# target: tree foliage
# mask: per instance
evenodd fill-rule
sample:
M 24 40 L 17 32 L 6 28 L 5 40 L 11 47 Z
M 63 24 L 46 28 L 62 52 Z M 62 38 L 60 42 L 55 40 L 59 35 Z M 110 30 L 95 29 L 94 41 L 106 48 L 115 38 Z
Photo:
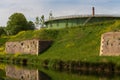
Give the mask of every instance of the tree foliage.
M 35 28 L 35 26 L 33 22 L 31 21 L 29 21 L 28 24 L 29 30 L 34 30 Z
M 0 27 L 0 36 L 3 35 L 7 34 L 6 33 L 4 29 L 4 27 Z
M 45 23 L 45 18 L 43 14 L 41 17 L 36 16 L 38 17 L 36 17 L 36 22 L 35 20 L 36 27 L 40 28 L 38 27 L 44 27 Z
M 41 28 L 42 27 L 44 27 L 45 19 L 44 20 L 44 15 L 42 15 L 40 19 Z
M 31 25 L 33 28 L 33 24 L 30 24 L 33 22 L 27 22 L 26 18 L 25 17 L 22 13 L 15 13 L 10 16 L 8 21 L 7 24 L 6 30 L 8 35 L 12 35 L 16 34 L 21 31 L 26 30 L 31 30 Z
M 38 16 L 37 16 L 35 21 L 36 27 L 39 27 L 40 23 L 40 20 Z

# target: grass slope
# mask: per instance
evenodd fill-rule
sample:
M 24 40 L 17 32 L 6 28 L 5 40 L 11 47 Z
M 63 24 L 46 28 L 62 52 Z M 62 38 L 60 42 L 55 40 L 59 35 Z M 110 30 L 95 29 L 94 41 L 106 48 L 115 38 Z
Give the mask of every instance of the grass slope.
M 106 32 L 119 30 L 120 26 L 120 21 L 112 21 L 108 22 L 104 22 L 95 24 L 93 24 L 85 26 L 71 28 L 67 28 L 59 31 L 58 37 L 55 41 L 51 48 L 50 47 L 47 51 L 40 55 L 40 58 L 54 59 L 69 60 L 80 60 L 87 61 L 85 60 L 95 61 L 95 59 L 99 58 L 100 45 L 101 35 L 102 34 Z
M 117 62 L 117 64 L 120 64 L 119 59 L 120 61 L 119 57 L 101 57 L 99 56 L 100 46 L 101 34 L 106 33 L 104 32 L 115 31 L 119 31 L 120 27 L 120 21 L 116 20 L 118 21 L 112 20 L 114 21 L 109 21 L 97 23 L 91 24 L 84 26 L 73 27 L 69 28 L 59 29 L 44 29 L 33 31 L 23 31 L 16 35 L 10 37 L 9 41 L 15 41 L 29 39 L 37 38 L 43 40 L 54 40 L 54 42 L 52 46 L 47 50 L 43 53 L 38 55 L 40 56 L 37 57 L 32 57 L 34 58 L 38 58 L 44 60 L 46 59 L 53 60 L 57 59 L 65 61 L 73 60 L 76 61 L 80 60 L 81 61 L 93 62 L 104 61 L 104 62 L 109 61 Z M 2 39 L 1 37 L 0 41 Z

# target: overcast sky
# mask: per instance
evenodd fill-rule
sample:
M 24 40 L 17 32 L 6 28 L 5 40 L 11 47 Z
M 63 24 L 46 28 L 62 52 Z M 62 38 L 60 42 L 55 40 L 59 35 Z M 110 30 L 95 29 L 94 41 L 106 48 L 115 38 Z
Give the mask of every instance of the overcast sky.
M 72 15 L 82 15 L 91 14 L 91 7 L 94 6 L 96 10 L 96 14 L 103 14 L 116 15 L 120 15 L 120 0 L 1 0 L 0 3 L 0 26 L 5 26 L 7 23 L 8 19 L 12 13 L 19 12 L 24 14 L 27 19 L 28 20 L 32 20 L 33 22 L 35 21 L 35 17 L 38 16 L 45 15 L 46 18 L 48 18 L 50 10 L 51 12 L 52 10 L 53 16 L 57 16 Z

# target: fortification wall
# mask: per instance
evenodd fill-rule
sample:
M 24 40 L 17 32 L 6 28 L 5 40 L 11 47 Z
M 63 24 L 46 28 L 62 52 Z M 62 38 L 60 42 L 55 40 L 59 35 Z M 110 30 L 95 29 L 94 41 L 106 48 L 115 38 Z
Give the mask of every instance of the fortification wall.
M 27 54 L 33 54 L 37 55 L 45 50 L 51 45 L 52 41 L 41 41 L 37 39 L 32 39 L 34 40 L 27 40 L 21 41 L 11 42 L 7 42 L 6 45 L 6 53 L 12 54 L 16 53 Z
M 101 42 L 100 55 L 103 56 L 101 55 L 106 56 L 119 56 L 120 54 L 120 32 L 110 32 L 103 34 L 101 37 Z

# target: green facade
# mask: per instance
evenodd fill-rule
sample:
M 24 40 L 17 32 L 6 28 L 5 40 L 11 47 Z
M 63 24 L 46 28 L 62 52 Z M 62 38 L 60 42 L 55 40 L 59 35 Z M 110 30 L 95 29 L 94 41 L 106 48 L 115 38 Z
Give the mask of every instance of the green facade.
M 120 19 L 119 17 L 80 17 L 76 18 L 69 18 L 59 19 L 49 20 L 45 22 L 46 27 L 50 29 L 52 28 L 57 29 L 55 28 L 60 28 L 71 27 L 80 26 L 93 23 L 105 21 L 111 20 Z

